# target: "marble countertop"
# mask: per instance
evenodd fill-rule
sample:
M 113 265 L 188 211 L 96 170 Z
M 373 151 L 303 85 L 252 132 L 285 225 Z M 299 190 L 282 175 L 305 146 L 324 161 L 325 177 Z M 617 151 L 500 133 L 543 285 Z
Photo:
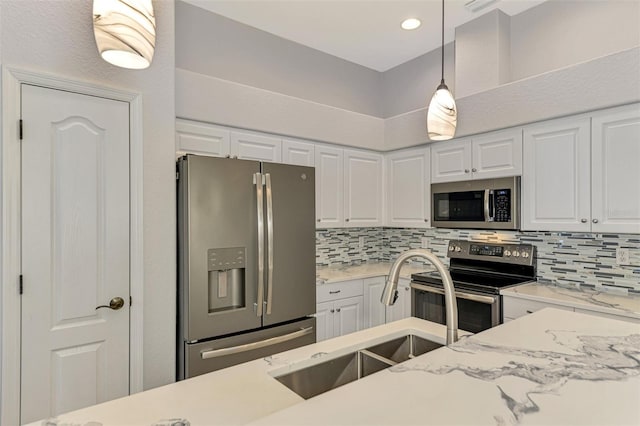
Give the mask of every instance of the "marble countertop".
M 452 346 L 441 348 L 305 401 L 273 377 L 409 333 L 443 342 L 444 326 L 414 318 L 410 318 L 310 345 L 120 399 L 59 416 L 58 423 L 77 424 L 96 422 L 103 424 L 151 425 L 163 419 L 181 418 L 189 420 L 191 425 L 324 425 L 471 424 L 475 425 L 552 424 L 640 424 L 640 360 L 637 353 L 640 342 L 640 325 L 583 314 L 552 309 L 545 309 L 472 336 L 466 336 Z
M 582 289 L 561 287 L 549 284 L 531 283 L 521 285 L 505 289 L 501 291 L 501 295 L 516 297 L 543 302 L 560 304 L 577 308 L 640 319 L 640 296 L 630 295 L 623 296 L 608 292 Z
M 316 267 L 317 284 L 321 284 L 337 282 L 349 280 L 362 279 L 388 275 L 392 264 L 391 262 L 371 262 L 358 265 L 347 265 L 320 267 Z M 411 274 L 421 272 L 434 270 L 434 268 L 427 265 L 416 263 L 406 263 L 401 269 L 400 278 L 410 278 Z

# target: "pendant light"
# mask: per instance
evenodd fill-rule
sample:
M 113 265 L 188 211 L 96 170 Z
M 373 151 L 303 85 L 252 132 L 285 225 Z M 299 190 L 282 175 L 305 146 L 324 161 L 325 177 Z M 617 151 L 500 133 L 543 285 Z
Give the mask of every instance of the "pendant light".
M 120 67 L 132 69 L 143 69 L 149 67 L 153 58 L 156 34 L 155 27 L 155 18 L 153 9 L 152 0 L 93 0 L 93 22 L 95 39 L 100 54 L 105 61 Z
M 457 111 L 455 101 L 444 80 L 444 0 L 442 0 L 442 34 L 441 81 L 434 94 L 428 107 L 427 120 L 427 127 L 428 135 L 430 140 L 446 140 L 454 138 L 457 121 Z

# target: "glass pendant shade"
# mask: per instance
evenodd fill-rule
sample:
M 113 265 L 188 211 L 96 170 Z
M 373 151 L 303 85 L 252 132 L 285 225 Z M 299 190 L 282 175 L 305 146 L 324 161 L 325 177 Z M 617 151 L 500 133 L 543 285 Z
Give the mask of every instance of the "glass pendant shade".
M 95 39 L 100 54 L 105 61 L 120 67 L 132 69 L 146 69 L 151 64 L 154 52 L 156 34 L 155 27 L 156 23 L 151 0 L 93 0 L 93 18 Z
M 446 85 L 442 82 L 438 87 L 432 98 L 428 108 L 427 119 L 427 126 L 428 136 L 430 140 L 447 140 L 454 137 L 457 123 L 457 111 L 455 101 L 451 93 Z

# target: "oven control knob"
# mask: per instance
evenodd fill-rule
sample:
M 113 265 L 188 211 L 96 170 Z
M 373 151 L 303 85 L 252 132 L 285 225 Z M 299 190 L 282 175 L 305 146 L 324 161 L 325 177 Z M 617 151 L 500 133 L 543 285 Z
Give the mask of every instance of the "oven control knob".
M 520 252 L 516 251 L 514 251 L 513 254 L 514 257 L 518 257 L 520 256 Z
M 528 252 L 523 252 L 522 255 L 523 258 L 528 258 L 530 256 Z
M 511 251 L 507 250 L 506 249 L 504 253 L 505 257 L 510 257 L 511 255 Z
M 449 246 L 449 251 L 454 251 L 454 246 L 452 245 Z
M 455 248 L 455 252 L 459 252 L 461 251 L 461 247 L 460 246 L 456 246 Z

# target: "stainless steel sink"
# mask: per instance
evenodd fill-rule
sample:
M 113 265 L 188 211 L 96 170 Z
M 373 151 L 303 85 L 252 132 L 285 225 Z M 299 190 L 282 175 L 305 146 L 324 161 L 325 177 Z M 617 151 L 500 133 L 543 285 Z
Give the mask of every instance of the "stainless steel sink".
M 289 373 L 274 378 L 279 381 L 305 399 L 310 398 L 407 360 L 443 346 L 442 345 L 414 335 L 407 335 L 323 362 Z

